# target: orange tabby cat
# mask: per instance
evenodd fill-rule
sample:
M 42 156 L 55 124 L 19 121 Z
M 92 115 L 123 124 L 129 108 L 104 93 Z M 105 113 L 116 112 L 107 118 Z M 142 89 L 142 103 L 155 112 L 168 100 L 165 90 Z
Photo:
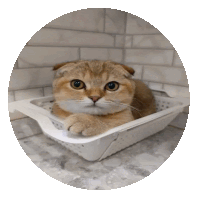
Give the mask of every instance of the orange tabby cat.
M 134 70 L 130 67 L 109 61 L 93 61 L 78 61 L 59 64 L 53 67 L 56 71 L 55 79 L 53 82 L 53 92 L 55 100 L 52 112 L 59 117 L 64 119 L 64 125 L 67 130 L 74 134 L 81 134 L 85 136 L 90 136 L 100 134 L 112 128 L 153 113 L 156 111 L 154 98 L 150 89 L 143 83 L 141 81 L 132 79 L 132 75 L 134 74 Z

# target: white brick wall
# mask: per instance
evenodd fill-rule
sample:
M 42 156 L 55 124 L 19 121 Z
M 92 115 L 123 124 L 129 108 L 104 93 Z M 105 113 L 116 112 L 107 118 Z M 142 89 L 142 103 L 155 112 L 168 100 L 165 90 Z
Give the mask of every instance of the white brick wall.
M 91 9 L 78 10 L 80 11 L 70 13 L 61 16 L 47 24 L 46 27 L 54 28 L 67 29 L 89 31 L 103 32 L 104 28 L 104 9 L 97 9 L 95 8 L 93 9 L 89 8 Z
M 134 78 L 142 80 L 140 79 L 142 79 L 143 71 L 143 65 L 127 65 L 131 67 L 135 70 Z
M 183 67 L 183 64 L 177 52 L 175 50 L 174 61 L 173 65 L 175 66 L 178 66 Z
M 105 22 L 105 32 L 112 33 L 119 33 L 123 34 L 125 30 L 125 21 L 126 13 L 119 10 L 110 9 L 106 9 Z
M 134 68 L 135 72 L 135 78 L 143 80 L 151 89 L 165 89 L 177 94 L 185 96 L 189 94 L 187 78 L 181 60 L 171 43 L 156 28 L 146 21 L 136 16 L 117 10 L 105 9 L 101 8 L 95 9 L 91 9 L 82 10 L 64 15 L 52 21 L 39 31 L 30 39 L 25 47 L 20 54 L 15 64 L 10 80 L 8 96 L 8 102 L 34 97 L 47 96 L 52 94 L 52 82 L 54 75 L 52 68 L 57 63 L 82 59 L 90 60 L 94 59 L 105 60 L 111 60 L 122 63 Z M 18 112 L 10 115 L 11 120 L 26 117 L 22 114 Z
M 48 47 L 30 46 L 26 46 L 22 51 L 19 56 L 18 61 L 18 68 L 40 67 L 51 67 L 56 64 L 59 63 L 67 61 L 77 60 L 79 57 L 78 52 L 78 48 L 69 47 L 71 48 L 65 47 Z
M 143 79 L 149 81 L 161 82 L 164 83 L 175 84 L 183 86 L 188 86 L 187 78 L 186 75 L 185 70 L 181 68 L 177 68 L 160 66 L 145 66 L 144 69 Z
M 80 51 L 80 58 L 83 60 L 91 60 L 95 59 L 104 60 L 112 60 L 118 62 L 122 62 L 122 49 L 113 49 L 97 48 L 81 48 Z
M 163 88 L 163 84 L 159 83 L 149 82 L 148 86 L 152 89 L 155 90 L 162 90 Z
M 47 28 L 43 28 L 34 35 L 28 43 L 28 45 L 38 45 L 59 46 L 90 46 L 109 47 L 113 47 L 114 45 L 114 38 L 112 35 L 101 33 L 93 33 L 80 31 L 62 30 L 51 29 Z
M 14 65 L 13 69 L 16 69 L 18 66 L 18 61 L 17 59 Z
M 10 92 L 8 92 L 8 101 L 9 103 L 15 101 L 14 92 L 12 91 Z
M 124 47 L 124 36 L 122 35 L 116 35 L 115 38 L 115 47 Z
M 160 65 L 170 65 L 172 64 L 173 56 L 173 50 L 166 50 L 142 49 L 126 49 L 125 60 L 125 62 L 129 63 L 142 64 L 150 64 L 155 65 L 153 64 Z
M 52 95 L 52 87 L 44 87 L 44 96 L 48 96 Z
M 172 85 L 164 84 L 163 90 L 164 89 L 167 91 L 169 91 L 173 94 L 179 96 L 188 97 L 189 95 L 189 91 L 187 87 L 183 87 Z
M 53 78 L 54 76 L 54 72 L 51 70 L 53 69 L 48 67 L 46 68 L 39 68 L 23 69 L 19 69 L 13 70 L 10 81 L 9 86 L 9 90 L 15 90 L 26 89 L 31 88 L 48 86 L 52 85 Z
M 128 14 L 127 16 L 127 20 L 126 33 L 129 34 L 149 34 L 160 33 L 159 30 L 158 30 L 153 26 L 152 25 L 141 18 L 138 17 L 131 14 Z
M 42 97 L 44 92 L 43 93 L 43 89 L 41 88 L 35 88 L 37 89 L 33 89 L 21 90 L 15 91 L 15 100 L 17 101 L 25 99 L 35 98 L 38 97 Z
M 132 36 L 126 36 L 125 39 L 125 47 L 127 48 L 131 48 L 132 46 Z
M 156 48 L 163 49 L 161 48 L 166 49 L 173 49 L 173 47 L 172 45 L 167 38 L 160 34 L 158 35 L 134 35 L 133 38 L 132 44 L 133 43 L 132 47 L 135 48 Z

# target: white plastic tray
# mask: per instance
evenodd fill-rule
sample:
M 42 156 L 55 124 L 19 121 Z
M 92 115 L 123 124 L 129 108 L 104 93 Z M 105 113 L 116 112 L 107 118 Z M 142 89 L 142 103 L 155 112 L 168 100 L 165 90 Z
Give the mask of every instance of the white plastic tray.
M 65 146 L 67 148 L 76 153 L 85 159 L 91 161 L 100 160 L 117 152 L 143 139 L 160 131 L 166 127 L 180 112 L 182 112 L 184 107 L 189 105 L 189 98 L 171 98 L 167 97 L 155 96 L 156 102 L 157 112 L 148 116 L 138 119 L 114 128 L 102 134 L 95 136 L 89 137 L 72 135 L 68 131 L 64 130 L 63 122 L 64 121 L 51 114 L 51 102 L 53 99 L 52 95 L 48 97 L 36 98 L 9 103 L 9 111 L 12 112 L 19 111 L 24 114 L 32 118 L 37 121 L 45 135 Z

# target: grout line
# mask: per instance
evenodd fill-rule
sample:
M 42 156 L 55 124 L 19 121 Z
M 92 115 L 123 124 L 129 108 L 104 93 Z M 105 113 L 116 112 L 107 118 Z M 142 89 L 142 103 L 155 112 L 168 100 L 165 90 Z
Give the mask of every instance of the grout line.
M 96 31 L 90 30 L 82 30 L 66 28 L 52 27 L 44 27 L 41 29 L 39 30 L 46 29 L 52 30 L 67 31 L 78 32 L 87 33 L 102 34 L 107 34 L 109 35 L 114 33 L 107 32 L 109 33 L 105 32 L 105 17 L 102 18 L 104 18 L 103 31 L 98 31 L 94 30 Z M 105 16 L 105 12 L 104 10 L 104 14 Z
M 124 65 L 125 61 L 125 57 L 126 53 L 125 44 L 126 30 L 127 22 L 127 13 L 125 13 L 125 17 L 124 21 L 125 19 L 124 24 L 125 27 L 124 28 L 123 41 L 123 46 L 122 57 L 122 61 Z
M 128 14 L 129 13 L 125 12 L 125 17 L 124 22 L 125 26 L 124 29 L 124 36 L 126 33 L 127 21 Z
M 160 64 L 162 65 L 156 64 L 146 64 L 140 63 L 126 62 L 127 65 L 142 65 L 146 66 L 159 67 L 168 67 L 180 69 L 183 69 L 183 67 L 175 66 L 166 65 Z
M 16 100 L 15 91 L 10 91 L 13 92 L 14 100 L 15 102 Z
M 122 62 L 124 65 L 125 61 L 125 57 L 126 51 L 123 47 L 122 54 Z
M 52 27 L 44 27 L 41 29 L 49 29 L 64 30 L 73 31 L 82 32 L 97 33 L 113 34 L 113 33 L 101 31 L 95 31 L 83 30 L 69 29 L 64 28 Z M 143 34 L 144 33 L 137 34 L 139 33 L 135 34 L 130 34 L 126 33 L 126 35 L 132 36 L 133 35 L 164 35 L 161 33 L 153 33 Z M 121 33 L 120 33 L 116 33 L 119 35 L 125 35 Z M 105 28 L 105 22 L 104 24 L 104 30 Z M 104 23 L 105 21 L 105 16 L 104 18 Z
M 189 86 L 183 86 L 183 85 L 179 85 L 179 84 L 173 84 L 173 83 L 165 83 L 166 82 L 162 83 L 163 84 L 163 89 L 164 89 L 165 85 L 169 85 L 170 86 L 182 87 L 182 88 L 185 88 L 185 89 L 188 88 L 189 89 Z M 159 83 L 159 82 L 154 82 L 154 83 Z M 160 83 L 161 83 L 161 82 Z
M 174 50 L 172 59 L 172 63 L 171 66 L 173 66 L 175 58 L 175 50 Z
M 183 67 L 179 66 L 175 66 L 165 65 L 161 64 L 163 65 L 153 64 L 149 64 L 137 63 L 129 62 L 125 62 L 125 64 L 130 65 L 142 65 L 146 66 L 161 67 L 168 67 L 172 68 L 183 69 Z M 41 66 L 43 67 L 37 66 L 33 66 L 35 67 L 24 67 L 13 69 L 14 70 L 29 69 L 39 69 L 50 68 L 54 69 L 53 68 L 52 66 Z M 117 48 L 110 48 L 114 50 L 115 49 L 125 50 L 127 49 L 121 48 L 115 47 Z M 109 48 L 104 48 L 107 49 L 111 49 Z M 82 48 L 81 46 L 80 49 Z M 84 46 L 83 48 L 85 48 Z
M 160 64 L 162 65 L 156 64 L 148 64 L 138 63 L 128 62 L 124 62 L 125 64 L 130 65 L 142 65 L 146 66 L 161 67 L 168 67 L 172 68 L 183 69 L 183 67 L 181 66 L 174 66 L 166 65 Z M 13 70 L 29 69 L 39 69 L 50 68 L 54 69 L 53 68 L 52 66 L 41 66 L 43 67 L 37 66 L 33 66 L 35 67 L 22 67 L 14 69 Z M 103 48 L 106 49 L 111 49 L 116 50 L 114 49 L 127 50 L 124 48 L 117 47 L 115 48 Z M 86 47 L 81 47 L 78 49 L 84 48 Z
M 45 44 L 32 44 L 28 46 L 31 47 L 44 47 L 59 48 L 115 48 L 115 46 L 114 45 L 112 46 L 94 46 L 96 45 L 92 46 L 78 46 L 62 45 L 56 45 L 58 46 L 54 45 L 50 44 L 51 45 Z M 131 48 L 133 47 L 127 49 L 132 50 L 158 50 L 161 51 L 159 50 L 171 51 L 175 49 L 158 48 L 137 48 L 139 47 Z M 115 36 L 120 34 L 118 34 L 113 34 L 110 36 L 115 37 L 117 37 Z M 124 47 L 116 47 L 116 48 L 121 49 Z M 124 33 L 123 37 L 124 35 L 124 39 L 125 41 L 125 36 L 126 36 Z M 180 67 L 182 67 L 181 65 Z M 125 45 L 124 46 L 125 48 Z
M 131 36 L 131 48 L 133 48 L 133 36 Z
M 110 46 L 94 46 L 96 45 L 92 46 L 80 46 L 82 45 L 76 46 L 72 46 L 68 45 L 64 46 L 63 45 L 61 46 L 57 46 L 53 45 L 55 46 L 46 44 L 41 44 L 39 45 L 29 45 L 29 47 L 43 47 L 58 48 L 76 48 L 74 49 L 81 48 L 115 48 L 114 45 Z M 118 49 L 122 49 L 123 48 L 117 47 Z M 114 37 L 114 35 L 110 35 L 113 37 Z
M 80 49 L 82 48 L 78 48 L 78 53 L 79 61 L 81 58 L 81 50 Z
M 28 138 L 39 135 L 43 134 L 42 133 L 39 133 L 29 136 L 24 137 L 17 140 L 22 140 Z
M 152 48 L 154 47 L 150 48 L 136 47 L 132 47 L 128 49 L 137 50 L 158 50 L 161 51 L 159 50 L 171 51 L 175 49 L 163 48 Z
M 159 82 L 158 80 L 158 82 L 147 79 L 143 79 L 143 81 L 146 81 L 154 83 L 160 83 L 166 85 L 175 86 L 179 87 L 190 88 L 187 86 L 182 85 L 178 84 L 175 84 L 167 82 Z
M 13 70 L 29 69 L 41 69 L 48 68 L 52 68 L 52 72 L 53 70 L 53 66 L 36 66 L 32 67 L 21 67 Z
M 9 92 L 13 91 L 26 90 L 35 89 L 39 89 L 45 87 L 52 87 L 52 85 L 42 85 L 44 86 L 36 87 L 25 88 L 19 89 L 10 89 Z
M 42 87 L 43 98 L 45 96 L 44 87 Z
M 106 20 L 106 8 L 104 8 L 104 22 L 103 26 L 104 24 L 103 29 L 103 33 L 105 33 Z
M 162 85 L 164 83 L 158 82 L 160 83 L 156 82 L 149 81 L 149 83 L 155 84 L 159 84 Z
M 142 69 L 141 80 L 143 80 L 144 74 L 144 66 L 143 64 Z

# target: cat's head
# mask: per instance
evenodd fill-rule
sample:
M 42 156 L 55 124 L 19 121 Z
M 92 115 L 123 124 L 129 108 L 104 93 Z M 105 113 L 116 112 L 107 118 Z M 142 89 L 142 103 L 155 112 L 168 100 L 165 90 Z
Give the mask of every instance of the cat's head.
M 109 61 L 98 61 L 79 61 L 57 64 L 59 65 L 54 66 L 54 70 L 56 70 L 56 74 L 53 83 L 53 92 L 56 102 L 60 108 L 66 111 L 73 113 L 85 113 L 95 115 L 105 115 L 118 112 L 128 108 L 132 101 L 134 95 L 135 89 L 135 84 L 132 78 L 133 73 L 134 75 L 134 70 L 130 67 Z

